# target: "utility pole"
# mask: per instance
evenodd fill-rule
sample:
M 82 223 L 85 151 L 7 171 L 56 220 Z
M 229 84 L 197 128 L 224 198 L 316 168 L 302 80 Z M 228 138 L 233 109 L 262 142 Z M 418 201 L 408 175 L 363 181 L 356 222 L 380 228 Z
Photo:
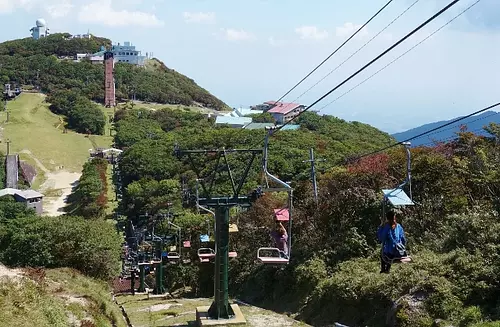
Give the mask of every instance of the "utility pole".
M 7 116 L 6 117 L 6 122 L 9 122 L 10 114 L 10 112 L 8 111 L 6 111 Z
M 309 155 L 310 153 L 310 159 L 302 162 L 310 162 L 311 164 L 311 177 L 313 186 L 313 190 L 315 202 L 319 201 L 318 200 L 318 192 L 316 178 L 316 173 L 315 162 L 318 161 L 324 162 L 327 159 L 315 159 L 314 156 L 314 149 L 310 147 Z
M 10 144 L 11 142 L 8 138 L 6 142 L 7 146 L 7 155 L 11 154 L 10 153 Z

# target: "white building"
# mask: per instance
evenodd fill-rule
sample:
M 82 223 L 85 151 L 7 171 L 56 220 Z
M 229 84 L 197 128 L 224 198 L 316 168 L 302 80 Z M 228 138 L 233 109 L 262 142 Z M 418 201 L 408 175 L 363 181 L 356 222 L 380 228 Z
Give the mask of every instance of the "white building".
M 224 116 L 231 117 L 244 117 L 250 115 L 263 113 L 263 110 L 255 110 L 244 108 L 233 108 L 233 111 L 232 111 L 228 113 L 224 114 Z
M 45 37 L 49 35 L 49 28 L 46 27 L 46 21 L 41 18 L 36 20 L 36 26 L 31 28 L 30 31 L 33 38 L 33 39 L 37 40 L 41 38 Z
M 114 54 L 115 62 L 124 62 L 142 66 L 146 63 L 145 62 L 146 56 L 143 56 L 139 50 L 135 50 L 137 48 L 127 41 L 122 45 L 118 44 L 112 46 L 111 52 Z

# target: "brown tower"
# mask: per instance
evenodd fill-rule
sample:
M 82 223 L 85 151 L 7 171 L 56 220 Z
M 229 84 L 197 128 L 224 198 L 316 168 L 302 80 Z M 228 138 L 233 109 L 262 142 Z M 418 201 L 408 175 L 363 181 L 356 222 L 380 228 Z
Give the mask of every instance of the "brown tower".
M 105 107 L 115 107 L 116 105 L 115 88 L 115 84 L 113 72 L 114 68 L 114 56 L 112 52 L 108 51 L 104 53 L 105 78 Z

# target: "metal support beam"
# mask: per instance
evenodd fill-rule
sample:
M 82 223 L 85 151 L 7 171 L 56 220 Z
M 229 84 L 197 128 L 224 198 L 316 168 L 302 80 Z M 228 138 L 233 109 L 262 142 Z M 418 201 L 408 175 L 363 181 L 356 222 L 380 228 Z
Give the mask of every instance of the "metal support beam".
M 215 210 L 216 226 L 215 232 L 216 246 L 215 269 L 215 279 L 214 300 L 208 312 L 209 317 L 213 319 L 228 319 L 234 316 L 234 313 L 229 303 L 228 287 L 229 235 L 229 213 L 230 205 L 225 206 L 217 206 Z
M 145 266 L 143 265 L 139 265 L 139 285 L 138 292 L 142 293 L 146 291 L 145 288 Z
M 155 294 L 161 294 L 165 293 L 165 289 L 163 285 L 163 265 L 162 260 L 158 260 L 160 261 L 154 264 L 155 274 L 155 286 L 153 292 Z
M 315 159 L 314 156 L 314 149 L 310 147 L 309 156 L 310 154 L 310 159 L 302 162 L 310 162 L 311 164 L 311 178 L 313 186 L 313 191 L 314 197 L 316 204 L 318 201 L 318 191 L 316 177 L 316 161 L 327 161 L 324 159 Z

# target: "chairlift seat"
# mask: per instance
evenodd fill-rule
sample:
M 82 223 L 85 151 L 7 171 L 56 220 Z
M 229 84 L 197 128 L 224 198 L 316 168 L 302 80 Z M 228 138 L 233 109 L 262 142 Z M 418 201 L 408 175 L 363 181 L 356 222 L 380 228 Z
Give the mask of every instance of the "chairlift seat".
M 399 188 L 394 188 L 396 189 L 383 189 L 382 191 L 384 195 L 384 199 L 385 197 L 391 204 L 395 206 L 414 205 L 414 203 L 409 197 L 403 190 Z
M 402 257 L 395 257 L 391 259 L 386 256 L 387 255 L 382 255 L 382 260 L 383 258 L 384 262 L 391 264 L 404 263 L 408 263 L 412 262 L 412 261 L 411 257 L 407 255 Z
M 267 247 L 269 248 L 260 248 L 258 249 L 257 258 L 260 263 L 267 264 L 288 264 L 290 259 L 284 258 L 280 256 L 283 252 L 277 248 L 273 248 Z M 276 256 L 265 256 L 260 253 L 264 251 L 269 252 L 271 252 L 278 255 Z
M 274 212 L 275 220 L 280 221 L 289 221 L 289 211 L 287 208 L 284 208 L 280 209 L 274 209 Z
M 167 254 L 167 258 L 170 260 L 178 260 L 180 257 L 178 253 L 176 252 L 168 252 Z
M 213 249 L 209 248 L 202 248 L 198 249 L 198 256 L 200 260 L 203 263 L 211 261 L 209 260 L 215 257 L 215 252 Z
M 229 233 L 234 233 L 239 231 L 238 228 L 239 227 L 235 224 L 229 224 Z

